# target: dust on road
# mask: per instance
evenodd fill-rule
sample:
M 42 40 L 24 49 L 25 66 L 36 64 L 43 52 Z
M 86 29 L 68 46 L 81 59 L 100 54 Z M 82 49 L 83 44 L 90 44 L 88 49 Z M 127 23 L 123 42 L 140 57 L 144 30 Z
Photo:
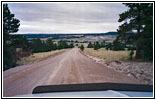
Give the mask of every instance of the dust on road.
M 78 48 L 74 48 L 72 49 L 67 51 L 57 56 L 51 57 L 42 61 L 31 64 L 19 66 L 15 68 L 13 68 L 3 72 L 3 96 L 12 96 L 24 94 L 31 94 L 33 90 L 36 86 L 45 85 L 50 85 L 69 84 L 88 83 L 101 83 L 105 82 L 124 83 L 134 83 L 138 84 L 141 83 L 137 80 L 131 77 L 129 77 L 124 74 L 116 72 L 115 71 L 104 66 L 96 63 L 92 60 L 80 53 Z

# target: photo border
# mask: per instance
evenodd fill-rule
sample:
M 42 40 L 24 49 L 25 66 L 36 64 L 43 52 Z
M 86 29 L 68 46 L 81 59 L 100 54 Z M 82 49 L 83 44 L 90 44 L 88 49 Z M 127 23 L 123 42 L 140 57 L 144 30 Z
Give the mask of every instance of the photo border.
M 155 99 L 155 1 L 5 1 L 1 1 L 1 99 Z M 57 97 L 59 98 L 53 97 L 49 98 L 48 96 L 48 98 L 44 97 L 46 98 L 34 97 L 36 98 L 30 97 L 3 97 L 3 90 L 2 92 L 3 88 L 2 86 L 3 82 L 2 78 L 3 74 L 2 76 L 3 70 L 2 71 L 3 67 L 2 69 L 3 65 L 3 48 L 2 50 L 3 46 L 2 48 L 3 44 L 3 40 L 2 36 L 3 36 L 2 32 L 3 34 L 2 29 L 2 16 L 3 18 L 2 13 L 3 3 L 7 3 L 10 2 L 8 3 L 15 2 L 20 2 L 18 3 L 23 2 L 27 3 L 31 2 L 29 3 L 34 2 L 47 2 L 45 3 L 51 2 L 55 3 L 56 2 L 71 2 L 73 3 L 80 2 L 84 3 L 82 2 L 99 2 L 104 3 L 106 2 L 111 3 L 113 2 L 118 3 L 116 2 L 120 3 L 118 2 L 123 3 L 145 3 L 143 2 L 147 3 L 151 3 L 152 2 L 153 4 L 153 11 L 154 9 L 153 13 L 154 11 L 153 16 L 154 20 L 153 21 L 154 31 L 153 29 L 154 33 L 153 32 L 154 36 L 154 41 L 153 39 L 154 44 L 153 44 L 154 46 L 153 51 L 154 49 L 153 53 L 154 51 L 153 55 L 154 53 L 153 59 L 154 57 L 153 62 L 153 74 L 154 72 L 153 79 L 154 79 L 153 82 L 153 98 L 149 97 L 144 97 L 138 98 L 136 97 L 132 98 L 134 97 L 124 98 L 119 98 L 121 97 L 117 98 L 119 97 L 115 98 L 113 98 L 109 97 L 111 98 L 105 97 L 107 98 L 101 97 L 100 98 L 94 97 L 90 97 L 92 98 L 88 97 L 87 98 L 81 97 L 76 98 L 74 97 L 70 98 L 66 97 L 68 98 L 64 97 L 63 98 Z

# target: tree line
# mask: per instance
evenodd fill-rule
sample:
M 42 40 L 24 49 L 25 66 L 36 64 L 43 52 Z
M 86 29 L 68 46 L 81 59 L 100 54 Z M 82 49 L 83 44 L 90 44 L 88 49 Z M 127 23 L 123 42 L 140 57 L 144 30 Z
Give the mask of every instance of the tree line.
M 93 42 L 89 42 L 88 46 L 86 47 L 89 48 L 94 48 L 94 50 L 97 50 L 101 48 L 105 48 L 107 50 L 112 50 L 117 51 L 124 50 L 128 49 L 126 50 L 135 50 L 135 49 L 134 45 L 127 45 L 123 43 L 121 43 L 117 41 L 114 41 L 111 43 L 112 42 L 108 43 L 104 42 L 106 41 L 100 42 L 96 41 L 96 42 L 91 43 Z
M 49 38 L 45 41 L 41 41 L 38 37 L 37 39 L 33 39 L 31 43 L 30 41 L 30 46 L 33 53 L 41 52 L 45 52 L 53 50 L 65 49 L 69 48 L 73 48 L 74 46 L 74 44 L 72 43 L 68 44 L 67 41 L 63 40 L 58 41 L 58 43 L 54 43 L 51 38 Z
M 64 49 L 69 48 L 73 48 L 74 46 L 74 44 L 72 43 L 68 44 L 70 43 L 67 43 L 67 41 L 63 40 L 58 41 L 58 43 L 56 43 L 51 39 L 53 38 L 48 38 L 47 40 L 43 41 L 39 38 L 33 39 L 30 41 L 31 40 L 27 40 L 27 38 L 23 36 L 19 35 L 11 35 L 13 36 L 9 36 L 11 37 L 11 41 L 10 41 L 12 46 L 14 46 L 16 48 L 20 48 L 24 51 L 31 51 L 32 53 L 45 52 L 51 51 L 54 50 Z

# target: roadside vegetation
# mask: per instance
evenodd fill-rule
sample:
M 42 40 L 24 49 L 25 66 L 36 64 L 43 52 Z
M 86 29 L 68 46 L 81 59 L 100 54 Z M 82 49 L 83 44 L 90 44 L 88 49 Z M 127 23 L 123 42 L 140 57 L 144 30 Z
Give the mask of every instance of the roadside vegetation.
M 99 55 L 100 58 L 103 58 L 104 55 L 104 58 L 108 60 L 109 59 L 109 61 L 111 61 L 111 59 L 110 58 L 112 58 L 112 60 L 119 60 L 120 59 L 120 60 L 131 60 L 134 59 L 134 56 L 135 54 L 134 53 L 135 53 L 135 50 L 136 49 L 135 46 L 132 45 L 127 45 L 122 43 L 118 43 L 118 42 L 107 43 L 104 40 L 103 42 L 98 42 L 97 40 L 96 42 L 93 43 L 89 42 L 89 43 L 87 47 L 88 49 L 86 50 L 86 53 L 88 53 L 88 54 L 92 54 L 92 53 L 95 54 L 95 56 Z M 122 54 L 119 53 L 123 53 L 123 55 L 125 55 L 123 59 L 123 56 L 121 56 L 121 58 L 119 57 L 119 59 L 116 59 L 116 57 L 113 57 L 113 56 L 116 56 L 116 53 L 118 57 L 118 54 L 122 55 Z M 102 53 L 105 53 L 105 54 L 102 54 Z M 112 56 L 112 57 L 109 57 L 109 56 Z M 106 57 L 108 57 L 108 59 Z M 91 48 L 93 48 L 91 49 Z M 100 55 L 102 55 L 100 56 Z M 114 55 L 113 55 L 114 54 Z M 93 55 L 94 56 L 94 55 Z M 126 56 L 126 57 L 125 56 Z
M 51 38 L 49 38 L 45 41 L 41 41 L 38 37 L 37 39 L 33 39 L 31 43 L 30 41 L 30 46 L 33 53 L 43 52 L 47 52 L 53 50 L 58 50 L 62 49 L 73 48 L 74 46 L 74 44 L 72 43 L 68 44 L 65 40 L 61 40 L 56 43 L 53 42 Z
M 84 46 L 82 45 L 79 47 L 81 51 L 84 51 Z
M 92 48 L 85 48 L 84 51 L 85 53 L 92 56 L 97 57 L 101 59 L 103 59 L 107 62 L 118 61 L 125 61 L 129 60 L 129 51 L 117 51 L 107 50 L 104 48 L 100 48 L 102 49 L 95 50 Z M 134 55 L 133 56 L 134 58 Z
M 60 50 L 51 51 L 47 52 L 35 53 L 34 52 L 31 56 L 20 58 L 21 59 L 17 60 L 17 64 L 20 65 L 21 65 L 34 62 L 37 61 L 39 61 L 47 58 L 51 56 L 54 56 L 60 53 L 65 51 L 66 50 L 68 49 L 62 49 Z

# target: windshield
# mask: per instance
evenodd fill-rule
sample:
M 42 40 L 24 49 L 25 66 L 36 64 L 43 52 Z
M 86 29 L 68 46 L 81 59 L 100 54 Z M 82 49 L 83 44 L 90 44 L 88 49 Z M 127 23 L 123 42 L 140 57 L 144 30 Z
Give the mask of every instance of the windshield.
M 19 2 L 3 2 L 3 75 L 3 96 L 7 97 L 19 95 L 32 94 L 35 87 L 42 86 L 47 86 L 52 85 L 58 89 L 61 88 L 56 86 L 66 85 L 70 86 L 66 90 L 74 85 L 81 90 L 79 87 L 82 84 L 91 88 L 90 90 L 96 90 L 96 85 L 103 83 L 107 84 L 111 87 L 120 87 L 121 86 L 116 84 L 128 84 L 126 85 L 122 85 L 122 90 L 129 91 L 132 89 L 126 88 L 126 86 L 136 85 L 132 88 L 137 88 L 138 85 L 145 87 L 145 85 L 153 85 L 153 3 L 126 3 L 118 2 L 120 3 L 102 2 L 95 3 L 87 2 L 71 2 L 67 3 L 45 2 L 32 3 L 28 2 L 21 3 Z M 116 88 L 106 88 L 110 90 L 116 90 Z

